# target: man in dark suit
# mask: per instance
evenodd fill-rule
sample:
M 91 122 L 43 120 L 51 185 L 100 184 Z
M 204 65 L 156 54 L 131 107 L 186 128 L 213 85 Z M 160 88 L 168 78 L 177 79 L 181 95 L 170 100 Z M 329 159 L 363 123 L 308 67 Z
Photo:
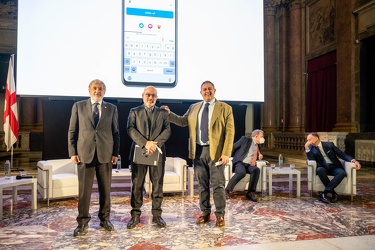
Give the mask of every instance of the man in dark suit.
M 331 142 L 321 142 L 318 134 L 312 133 L 307 136 L 307 141 L 305 145 L 305 149 L 308 160 L 315 160 L 317 163 L 317 174 L 324 185 L 325 189 L 319 196 L 319 200 L 325 203 L 333 202 L 332 203 L 337 202 L 338 196 L 334 189 L 337 187 L 346 176 L 346 172 L 337 157 L 348 162 L 353 162 L 355 165 L 358 171 L 361 167 L 360 163 L 351 157 L 352 156 L 347 155 L 338 148 Z M 332 175 L 335 177 L 330 181 L 327 175 Z M 327 196 L 330 193 L 332 196 L 330 201 Z
M 233 171 L 236 174 L 232 176 L 226 188 L 227 198 L 230 198 L 230 195 L 236 185 L 241 179 L 245 177 L 246 173 L 250 174 L 250 180 L 248 188 L 246 195 L 246 198 L 254 202 L 257 202 L 257 199 L 255 195 L 256 188 L 259 178 L 260 173 L 260 169 L 256 165 L 256 159 L 263 159 L 263 155 L 260 153 L 260 149 L 259 144 L 264 143 L 264 131 L 257 129 L 252 132 L 252 136 L 251 138 L 243 136 L 233 145 L 233 149 L 232 154 L 233 158 L 232 162 L 233 166 Z
M 201 84 L 201 89 L 200 93 L 203 99 L 203 101 L 192 104 L 183 116 L 179 116 L 170 111 L 167 106 L 162 107 L 170 113 L 169 117 L 171 122 L 180 126 L 189 126 L 189 158 L 194 160 L 194 171 L 199 184 L 200 207 L 202 214 L 196 221 L 197 224 L 203 224 L 209 222 L 211 213 L 210 192 L 210 181 L 213 188 L 213 199 L 215 204 L 216 226 L 221 227 L 225 226 L 224 216 L 226 207 L 224 165 L 228 163 L 231 154 L 235 132 L 234 125 L 234 119 L 231 105 L 218 101 L 215 97 L 216 90 L 214 85 L 211 81 L 206 81 Z
M 116 164 L 119 151 L 120 136 L 119 136 L 118 113 L 117 108 L 115 105 L 102 101 L 106 91 L 106 86 L 101 80 L 95 79 L 89 85 L 90 99 L 77 102 L 73 105 L 72 109 L 68 134 L 68 149 L 72 162 L 77 165 L 79 185 L 78 212 L 77 218 L 78 226 L 74 231 L 74 236 L 79 236 L 86 235 L 88 231 L 88 223 L 91 218 L 89 213 L 90 201 L 94 176 L 96 174 L 99 192 L 99 200 L 100 206 L 98 216 L 100 220 L 100 225 L 107 231 L 113 231 L 114 227 L 110 220 L 110 193 L 112 173 L 112 165 Z
M 127 132 L 133 141 L 129 157 L 131 162 L 132 170 L 132 183 L 131 204 L 132 208 L 131 213 L 131 218 L 127 225 L 127 229 L 132 229 L 140 222 L 141 208 L 143 201 L 143 188 L 146 174 L 149 167 L 150 179 L 152 183 L 152 209 L 153 221 L 160 227 L 165 227 L 167 223 L 161 218 L 162 211 L 161 207 L 163 198 L 163 181 L 165 169 L 166 152 L 164 144 L 171 135 L 170 122 L 169 123 L 168 113 L 154 105 L 158 98 L 156 89 L 152 86 L 149 86 L 144 89 L 142 96 L 144 104 L 140 106 L 131 109 L 129 113 L 127 124 Z M 160 148 L 162 153 L 156 166 L 143 165 L 134 163 L 133 157 L 136 144 L 144 150 L 145 154 L 151 155 L 157 154 Z

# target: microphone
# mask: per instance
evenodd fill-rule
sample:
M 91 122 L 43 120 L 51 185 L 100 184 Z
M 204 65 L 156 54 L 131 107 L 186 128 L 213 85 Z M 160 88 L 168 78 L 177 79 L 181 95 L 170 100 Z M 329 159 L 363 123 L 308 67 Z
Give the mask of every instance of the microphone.
M 17 174 L 16 179 L 23 179 L 36 178 L 33 176 L 24 176 L 18 175 Z

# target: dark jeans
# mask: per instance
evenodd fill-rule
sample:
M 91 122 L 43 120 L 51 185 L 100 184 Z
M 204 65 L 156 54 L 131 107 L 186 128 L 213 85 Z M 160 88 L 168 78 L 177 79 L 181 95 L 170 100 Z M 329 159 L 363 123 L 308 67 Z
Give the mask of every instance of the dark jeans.
M 235 169 L 234 171 L 235 173 L 231 178 L 226 188 L 229 191 L 233 191 L 234 188 L 239 181 L 247 175 L 245 174 L 250 174 L 250 179 L 247 194 L 251 193 L 256 191 L 256 186 L 258 182 L 260 174 L 260 169 L 256 166 L 251 166 L 248 164 L 241 162 L 236 162 L 234 167 Z
M 226 201 L 225 196 L 225 192 L 224 188 L 225 186 L 224 165 L 215 166 L 215 163 L 211 161 L 209 150 L 209 146 L 203 146 L 197 145 L 196 156 L 194 160 L 194 169 L 195 175 L 199 185 L 200 208 L 204 216 L 211 213 L 210 195 L 210 180 L 213 188 L 213 198 L 216 209 L 215 214 L 217 216 L 224 216 L 225 214 Z
M 163 199 L 163 184 L 165 165 L 165 161 L 158 163 L 158 166 L 154 166 L 140 165 L 132 163 L 132 181 L 131 204 L 132 208 L 131 212 L 131 216 L 141 216 L 141 207 L 143 203 L 143 191 L 146 173 L 149 168 L 150 179 L 152 186 L 152 191 L 151 190 L 148 192 L 152 192 L 152 215 L 155 216 L 161 216 L 162 212 L 161 206 Z
M 316 169 L 317 174 L 324 185 L 325 187 L 324 193 L 333 193 L 335 188 L 337 187 L 346 176 L 346 174 L 345 170 L 341 167 L 337 167 L 336 165 L 330 164 L 329 163 L 328 168 L 328 169 L 324 167 L 321 166 L 317 167 L 317 171 Z M 335 177 L 330 181 L 327 175 L 331 175 Z
M 99 193 L 99 202 L 100 206 L 99 209 L 98 216 L 101 221 L 105 221 L 109 220 L 110 216 L 110 194 L 112 174 L 112 164 L 110 163 L 101 164 L 95 159 L 92 163 L 88 164 L 80 163 L 77 167 L 79 186 L 78 209 L 79 214 L 76 219 L 79 225 L 84 225 L 88 223 L 91 219 L 91 215 L 89 213 L 90 204 L 94 175 L 96 174 L 97 181 Z

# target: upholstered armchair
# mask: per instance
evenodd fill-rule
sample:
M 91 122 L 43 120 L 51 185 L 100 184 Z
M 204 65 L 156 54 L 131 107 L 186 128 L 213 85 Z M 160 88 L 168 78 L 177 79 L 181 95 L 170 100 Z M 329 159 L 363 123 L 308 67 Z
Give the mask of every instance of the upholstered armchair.
M 184 159 L 177 157 L 166 157 L 164 178 L 163 191 L 165 193 L 181 192 L 182 195 L 184 195 L 186 188 L 186 179 L 187 163 Z M 146 192 L 151 197 L 152 184 L 150 181 L 149 170 L 146 175 L 144 187 Z
M 351 194 L 351 199 L 353 202 L 353 196 L 356 195 L 356 171 L 355 164 L 350 162 L 346 162 L 340 159 L 340 161 L 343 166 L 345 170 L 347 175 L 342 181 L 334 190 L 339 194 Z M 308 190 L 312 192 L 323 191 L 325 188 L 324 184 L 321 181 L 319 177 L 316 173 L 317 163 L 313 160 L 307 160 L 308 170 Z M 331 181 L 334 176 L 328 176 Z
M 239 181 L 234 188 L 233 191 L 243 191 L 248 189 L 248 185 L 250 180 L 250 174 L 246 174 L 246 176 Z M 257 193 L 262 191 L 262 179 L 263 181 L 262 174 L 263 174 L 262 167 L 267 165 L 267 161 L 259 160 L 257 162 L 257 167 L 260 168 L 260 174 L 259 178 L 256 188 Z M 230 179 L 235 173 L 232 172 L 232 160 L 230 160 L 229 164 L 226 165 L 225 169 L 226 173 L 225 174 L 226 180 L 225 185 L 227 185 Z
M 74 196 L 78 196 L 78 183 L 77 166 L 72 163 L 71 159 L 59 159 L 57 160 L 48 160 L 38 161 L 37 165 L 38 169 L 38 175 L 37 179 L 38 185 L 38 191 L 42 196 L 43 199 L 47 199 L 47 203 L 49 207 L 49 200 L 51 199 L 67 197 Z

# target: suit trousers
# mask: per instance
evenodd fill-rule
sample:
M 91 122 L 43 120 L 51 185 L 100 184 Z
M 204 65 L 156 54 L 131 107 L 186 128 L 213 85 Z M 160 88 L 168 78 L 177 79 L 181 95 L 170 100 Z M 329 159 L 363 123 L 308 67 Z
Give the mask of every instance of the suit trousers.
M 112 174 L 112 166 L 111 162 L 102 164 L 98 162 L 96 156 L 94 160 L 91 164 L 80 163 L 77 167 L 79 186 L 78 209 L 79 215 L 78 213 L 77 221 L 79 225 L 85 225 L 90 221 L 91 217 L 89 213 L 90 204 L 94 175 L 96 174 L 97 183 L 99 192 L 99 209 L 98 216 L 101 221 L 108 221 L 110 218 L 110 194 Z
M 328 164 L 328 168 L 321 166 L 317 167 L 317 171 L 316 169 L 317 174 L 322 182 L 324 184 L 325 188 L 324 192 L 330 192 L 330 193 L 334 192 L 334 190 L 341 182 L 346 176 L 346 172 L 343 168 L 332 164 Z M 332 175 L 335 177 L 331 180 L 330 180 L 327 175 Z
M 246 176 L 247 173 L 250 174 L 250 179 L 248 188 L 247 193 L 255 192 L 256 190 L 256 186 L 258 182 L 260 174 L 260 169 L 256 166 L 252 166 L 248 164 L 241 162 L 236 162 L 234 166 L 234 171 L 235 173 L 231 178 L 226 188 L 229 191 L 233 191 L 234 188 L 239 181 Z
M 216 209 L 215 214 L 217 216 L 224 216 L 225 214 L 226 203 L 225 192 L 225 186 L 224 165 L 215 166 L 215 163 L 211 160 L 209 146 L 202 146 L 197 144 L 196 152 L 196 156 L 194 160 L 194 169 L 195 175 L 199 185 L 200 208 L 204 216 L 211 213 L 210 195 L 210 180 L 213 188 L 213 198 Z
M 163 185 L 165 169 L 165 161 L 161 161 L 163 162 L 158 162 L 158 166 L 150 166 L 132 163 L 132 181 L 131 204 L 132 207 L 131 214 L 132 217 L 141 215 L 141 207 L 143 203 L 143 193 L 145 178 L 149 168 L 150 180 L 152 183 L 152 216 L 161 216 L 162 212 L 161 206 L 163 199 Z

